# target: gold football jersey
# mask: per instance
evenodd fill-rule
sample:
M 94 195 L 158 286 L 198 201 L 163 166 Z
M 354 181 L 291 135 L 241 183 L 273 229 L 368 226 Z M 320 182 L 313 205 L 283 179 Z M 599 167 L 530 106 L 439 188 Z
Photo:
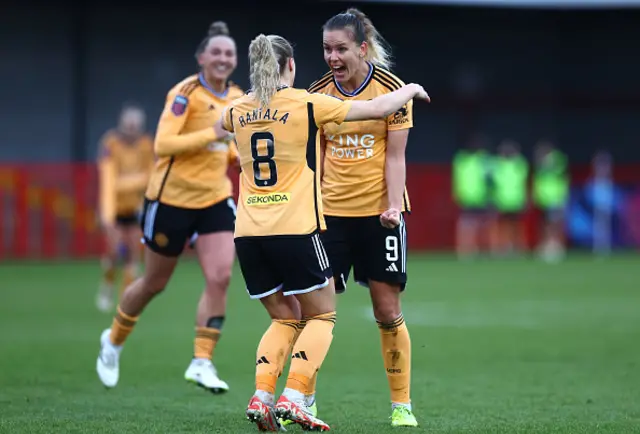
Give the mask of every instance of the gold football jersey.
M 223 121 L 225 129 L 235 132 L 241 170 L 235 237 L 297 235 L 305 235 L 326 229 L 322 208 L 322 198 L 319 186 L 319 172 L 317 166 L 320 155 L 319 127 L 328 123 L 342 124 L 352 104 L 329 96 L 309 93 L 305 90 L 282 87 L 273 97 L 268 107 L 262 109 L 250 93 L 233 102 L 224 112 Z
M 341 125 L 330 124 L 323 127 L 323 132 L 326 142 L 322 187 L 324 210 L 325 215 L 352 217 L 379 215 L 388 209 L 387 189 L 384 175 L 386 158 L 387 132 L 410 128 L 414 125 L 412 113 L 413 102 L 409 101 L 406 105 L 386 119 L 350 122 Z M 334 79 L 333 75 L 330 71 L 310 86 L 309 91 L 330 95 L 346 100 L 360 100 L 365 101 L 398 89 L 404 85 L 400 79 L 388 71 L 372 64 L 369 74 L 360 87 L 353 93 L 346 92 Z M 410 211 L 410 201 L 405 187 L 403 211 Z
M 231 101 L 243 95 L 242 90 L 233 84 L 229 85 L 225 95 L 216 95 L 200 75 L 194 75 L 177 84 L 168 94 L 164 110 L 159 121 L 156 137 L 156 144 L 159 140 L 210 141 L 208 145 L 199 149 L 170 156 L 159 157 L 146 192 L 146 197 L 151 200 L 158 200 L 169 205 L 183 208 L 198 209 L 205 208 L 226 199 L 232 195 L 232 184 L 227 175 L 228 163 L 231 154 L 235 153 L 235 149 L 227 143 L 215 141 L 214 124 L 219 120 L 223 110 Z

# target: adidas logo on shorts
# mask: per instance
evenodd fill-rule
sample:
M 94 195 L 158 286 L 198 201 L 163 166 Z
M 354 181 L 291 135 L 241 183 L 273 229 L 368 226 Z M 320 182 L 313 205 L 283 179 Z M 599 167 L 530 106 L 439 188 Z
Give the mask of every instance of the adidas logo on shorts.
M 395 263 L 391 263 L 386 269 L 386 271 L 391 272 L 398 272 L 398 269 Z

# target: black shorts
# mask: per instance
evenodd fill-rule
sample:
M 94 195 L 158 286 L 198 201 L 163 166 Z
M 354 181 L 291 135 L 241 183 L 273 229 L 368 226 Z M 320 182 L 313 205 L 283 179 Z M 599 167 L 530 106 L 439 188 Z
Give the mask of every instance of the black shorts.
M 332 267 L 337 292 L 344 292 L 351 268 L 354 268 L 354 280 L 361 285 L 368 287 L 371 280 L 400 285 L 400 289 L 404 290 L 407 282 L 406 263 L 407 254 L 406 241 L 406 227 L 403 215 L 400 225 L 393 229 L 389 229 L 382 226 L 378 216 L 364 217 L 341 217 L 325 216 L 327 230 L 321 236 Z
M 153 251 L 165 256 L 179 256 L 182 252 L 187 241 L 192 239 L 195 234 L 206 234 L 218 232 L 233 231 L 235 226 L 235 216 L 236 210 L 235 203 L 231 197 L 206 208 L 198 209 L 191 209 L 176 207 L 159 202 L 145 199 L 141 223 L 144 243 Z
M 123 227 L 127 227 L 136 226 L 140 224 L 140 217 L 139 213 L 130 213 L 125 214 L 120 214 L 116 215 L 116 226 Z
M 262 298 L 282 290 L 285 295 L 302 294 L 326 287 L 332 274 L 328 259 L 318 234 L 296 236 L 252 237 L 240 237 L 235 239 L 236 251 L 247 290 L 251 298 L 256 299 Z

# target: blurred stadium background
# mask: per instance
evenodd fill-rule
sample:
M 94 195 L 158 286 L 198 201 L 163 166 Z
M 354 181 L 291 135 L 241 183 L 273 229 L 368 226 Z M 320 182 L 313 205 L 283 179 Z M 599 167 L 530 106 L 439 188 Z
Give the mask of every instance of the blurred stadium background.
M 640 12 L 637 1 L 469 0 L 348 2 L 268 1 L 152 3 L 96 0 L 87 2 L 25 0 L 5 3 L 0 14 L 0 288 L 0 432 L 249 432 L 241 413 L 252 388 L 253 352 L 262 330 L 266 315 L 246 297 L 237 268 L 231 290 L 229 320 L 215 363 L 233 390 L 226 398 L 214 398 L 184 386 L 181 377 L 191 346 L 192 317 L 202 283 L 196 264 L 186 259 L 164 295 L 148 309 L 123 359 L 122 388 L 104 394 L 93 372 L 99 334 L 110 319 L 94 310 L 93 299 L 100 277 L 99 258 L 105 243 L 97 219 L 96 155 L 100 136 L 115 125 L 123 102 L 134 100 L 147 110 L 149 130 L 154 130 L 168 88 L 197 69 L 192 53 L 213 20 L 226 20 L 238 46 L 239 66 L 231 79 L 247 89 L 247 46 L 256 33 L 279 33 L 295 43 L 299 86 L 306 86 L 326 71 L 321 52 L 321 26 L 328 17 L 355 4 L 366 13 L 393 47 L 396 73 L 405 81 L 422 83 L 433 99 L 432 105 L 416 104 L 408 149 L 408 187 L 415 210 L 408 220 L 410 290 L 405 294 L 406 315 L 414 343 L 414 406 L 423 432 L 534 433 L 640 433 L 639 357 L 640 319 L 640 274 L 636 253 L 640 243 L 640 56 Z M 570 191 L 563 203 L 564 242 L 573 250 L 562 264 L 552 266 L 522 256 L 465 262 L 456 261 L 456 225 L 461 212 L 452 192 L 454 157 L 479 135 L 493 156 L 505 140 L 516 141 L 530 168 L 526 189 L 529 199 L 521 211 L 526 253 L 535 251 L 541 238 L 542 212 L 532 199 L 536 143 L 549 139 L 566 157 Z M 387 391 L 367 295 L 354 286 L 340 300 L 337 336 L 319 385 L 319 409 L 338 432 L 387 433 Z M 594 177 L 594 156 L 607 155 L 613 162 L 611 176 Z M 612 256 L 607 261 L 593 261 L 593 246 Z M 597 224 L 599 212 L 607 215 L 605 226 Z
M 394 48 L 397 74 L 407 82 L 418 81 L 427 88 L 435 101 L 429 106 L 419 105 L 407 153 L 409 163 L 408 184 L 415 209 L 410 222 L 409 247 L 421 250 L 452 249 L 457 209 L 451 195 L 451 163 L 455 153 L 474 134 L 486 134 L 491 151 L 504 139 L 515 139 L 530 162 L 535 143 L 548 137 L 568 157 L 574 201 L 567 214 L 570 244 L 588 246 L 590 232 L 584 229 L 592 207 L 580 200 L 581 190 L 591 173 L 590 160 L 599 149 L 610 152 L 615 162 L 614 178 L 621 197 L 615 223 L 616 246 L 637 247 L 640 242 L 639 215 L 640 149 L 636 124 L 640 113 L 639 63 L 634 55 L 640 35 L 638 10 L 460 7 L 439 0 L 440 5 L 372 3 L 355 2 L 368 12 Z M 241 8 L 193 2 L 194 13 L 176 15 L 178 6 L 156 5 L 150 20 L 148 3 L 95 1 L 83 4 L 27 1 L 11 5 L 0 18 L 3 31 L 1 78 L 3 101 L 0 129 L 3 135 L 0 150 L 0 257 L 47 257 L 96 255 L 100 250 L 100 232 L 95 219 L 95 159 L 100 136 L 115 124 L 123 101 L 136 100 L 147 110 L 150 130 L 154 128 L 168 89 L 180 78 L 196 70 L 193 51 L 213 18 L 226 19 L 239 47 L 239 66 L 232 79 L 247 89 L 246 47 L 257 31 L 280 33 L 296 43 L 299 70 L 297 84 L 307 86 L 325 70 L 320 48 L 320 27 L 328 16 L 347 7 L 348 3 L 310 2 L 303 8 L 284 0 L 277 9 L 268 3 L 250 2 Z M 531 206 L 525 215 L 528 246 L 536 245 L 538 215 Z

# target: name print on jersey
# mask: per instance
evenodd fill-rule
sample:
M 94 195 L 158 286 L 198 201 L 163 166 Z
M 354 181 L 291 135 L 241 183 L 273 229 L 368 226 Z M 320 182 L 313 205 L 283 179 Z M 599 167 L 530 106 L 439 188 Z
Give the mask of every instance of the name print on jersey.
M 289 113 L 280 114 L 277 109 L 271 110 L 271 108 L 267 108 L 264 112 L 261 107 L 260 109 L 254 109 L 253 112 L 248 112 L 244 115 L 240 115 L 238 118 L 238 121 L 241 127 L 245 127 L 249 123 L 255 122 L 261 120 L 266 120 L 274 122 L 281 122 L 283 125 L 286 124 L 289 116 Z
M 327 138 L 332 142 L 331 149 L 331 155 L 341 159 L 361 159 L 373 157 L 373 147 L 375 142 L 375 138 L 373 134 L 366 134 L 362 135 L 356 134 L 348 134 L 344 135 L 332 135 Z

